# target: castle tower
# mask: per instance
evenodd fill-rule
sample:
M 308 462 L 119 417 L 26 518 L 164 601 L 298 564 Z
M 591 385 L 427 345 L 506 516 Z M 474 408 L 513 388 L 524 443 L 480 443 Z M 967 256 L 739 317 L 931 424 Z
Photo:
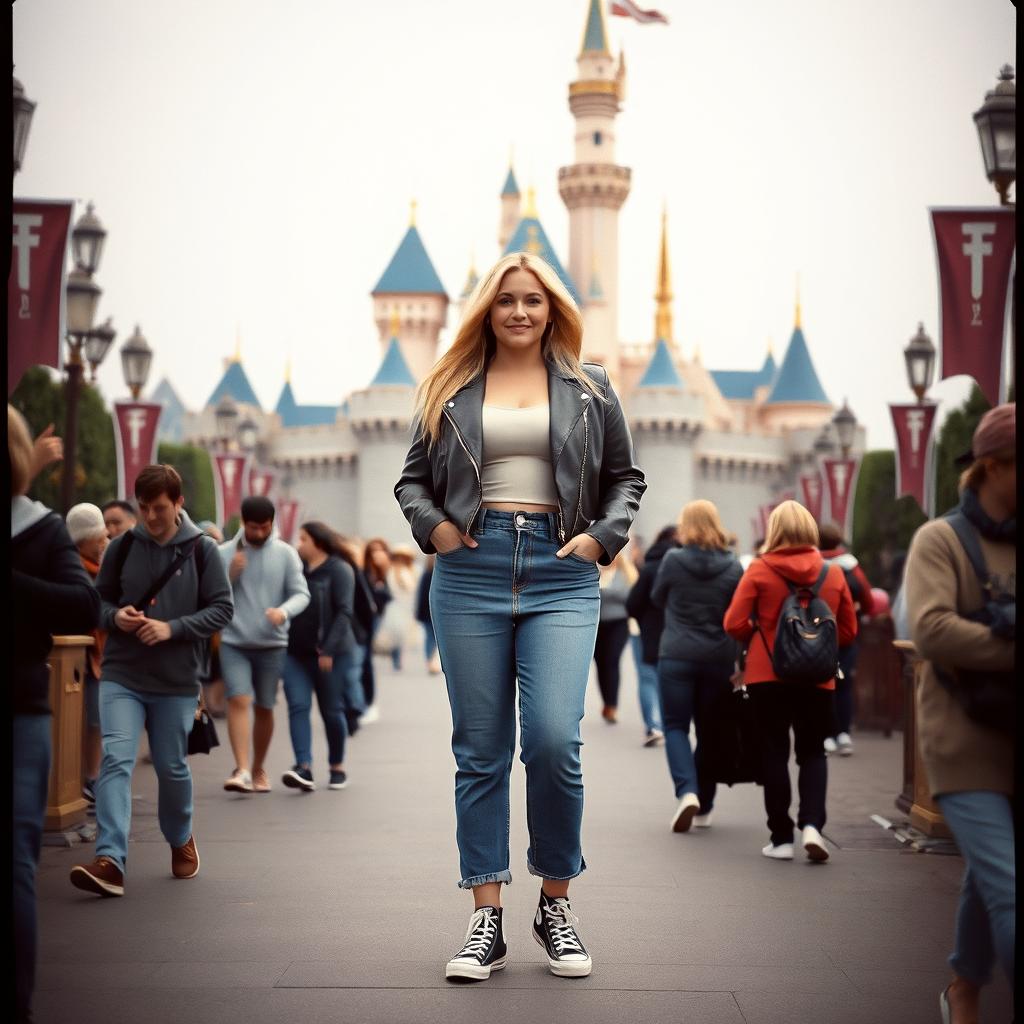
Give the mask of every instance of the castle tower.
M 415 201 L 413 201 L 409 227 L 398 248 L 371 294 L 374 302 L 374 316 L 378 330 L 382 353 L 386 351 L 393 336 L 397 337 L 405 361 L 417 381 L 422 380 L 436 360 L 440 331 L 446 324 L 449 299 L 426 250 L 415 223 Z M 397 313 L 399 320 L 397 334 L 391 327 L 393 315 Z
M 507 244 L 521 218 L 521 196 L 510 159 L 507 177 L 501 193 L 501 213 L 498 236 L 499 251 L 504 252 Z
M 569 212 L 569 275 L 577 282 L 589 282 L 595 261 L 600 269 L 600 281 L 607 314 L 599 319 L 607 325 L 586 323 L 583 357 L 602 361 L 617 380 L 619 371 L 618 319 L 618 212 L 630 191 L 630 169 L 615 164 L 615 121 L 625 89 L 625 66 L 622 56 L 617 63 L 609 50 L 603 0 L 588 0 L 588 10 L 580 53 L 577 58 L 578 77 L 569 87 L 569 107 L 575 119 L 575 163 L 559 169 L 559 192 Z

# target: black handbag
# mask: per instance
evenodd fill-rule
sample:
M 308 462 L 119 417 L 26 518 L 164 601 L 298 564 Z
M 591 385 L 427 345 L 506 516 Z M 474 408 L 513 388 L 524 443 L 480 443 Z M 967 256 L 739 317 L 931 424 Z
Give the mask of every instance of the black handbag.
M 189 755 L 201 753 L 209 754 L 215 746 L 219 746 L 219 740 L 213 719 L 204 705 L 200 704 L 196 711 L 193 725 L 188 738 L 187 751 Z

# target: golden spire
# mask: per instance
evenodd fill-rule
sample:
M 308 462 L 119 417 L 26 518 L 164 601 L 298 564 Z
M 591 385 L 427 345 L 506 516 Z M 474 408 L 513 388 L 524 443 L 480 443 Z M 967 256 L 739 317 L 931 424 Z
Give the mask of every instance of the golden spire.
M 537 226 L 532 224 L 527 226 L 527 235 L 526 250 L 536 255 L 541 255 L 543 247 L 540 241 Z
M 392 310 L 390 315 L 389 330 L 389 338 L 397 338 L 398 336 L 400 324 L 400 317 L 398 308 L 396 305 Z
M 769 337 L 767 345 L 767 357 L 773 357 L 774 354 L 773 349 L 773 341 L 771 337 Z
M 286 362 L 285 373 L 284 375 L 286 383 L 291 383 L 292 371 L 292 361 L 291 356 L 288 356 Z
M 525 207 L 522 216 L 526 218 L 538 219 L 538 214 L 537 210 L 535 189 L 532 185 L 527 188 L 527 197 Z
M 241 347 L 240 328 L 240 324 L 236 322 L 236 342 L 234 355 L 232 359 L 233 363 L 241 363 Z
M 409 227 L 415 227 L 416 223 L 416 219 L 417 201 L 413 198 L 410 202 L 410 220 Z
M 659 261 L 657 290 L 655 296 L 656 304 L 655 342 L 663 338 L 670 347 L 674 347 L 672 316 L 672 296 L 667 236 L 667 203 L 662 212 L 662 228 Z
M 794 328 L 802 328 L 801 300 L 800 299 L 800 287 L 799 274 L 797 274 L 796 293 L 795 316 Z

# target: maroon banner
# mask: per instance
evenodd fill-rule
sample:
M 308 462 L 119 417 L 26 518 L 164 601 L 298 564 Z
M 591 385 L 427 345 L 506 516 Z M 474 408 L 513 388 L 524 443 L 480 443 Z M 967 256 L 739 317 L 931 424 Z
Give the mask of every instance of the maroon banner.
M 42 365 L 62 369 L 62 345 L 66 333 L 65 314 L 65 270 L 73 203 L 69 201 L 42 201 L 14 199 L 12 203 L 12 257 L 9 275 L 7 346 L 9 397 L 30 365 Z
M 276 519 L 279 536 L 288 543 L 293 543 L 293 538 L 297 531 L 297 525 L 299 505 L 297 500 L 289 498 L 283 498 L 278 501 L 276 511 Z
M 971 375 L 992 405 L 1005 400 L 1004 349 L 1012 302 L 1011 283 L 1015 261 L 1015 220 L 1013 207 L 989 208 L 934 208 L 930 210 L 936 250 L 940 291 L 940 325 L 941 379 L 963 374 Z
M 839 526 L 845 536 L 849 535 L 848 526 L 848 519 L 852 511 L 853 498 L 857 469 L 860 462 L 855 458 L 839 459 L 824 459 L 822 465 L 829 501 L 828 518 Z
M 248 495 L 269 497 L 276 475 L 273 470 L 264 469 L 253 465 L 249 470 L 248 479 Z
M 933 511 L 932 462 L 932 433 L 938 404 L 932 402 L 916 404 L 889 404 L 896 437 L 896 498 L 906 495 L 912 495 L 926 515 L 931 516 Z
M 823 491 L 822 480 L 820 472 L 803 474 L 797 479 L 800 493 L 800 501 L 818 523 L 822 522 L 823 500 Z
M 163 406 L 158 403 L 127 401 L 117 401 L 113 403 L 114 413 L 114 427 L 119 500 L 133 500 L 135 482 L 141 470 L 147 466 L 156 462 L 158 445 L 157 430 Z
M 224 527 L 232 517 L 239 514 L 247 478 L 247 468 L 248 456 L 243 454 L 218 452 L 213 454 L 214 476 L 218 525 Z

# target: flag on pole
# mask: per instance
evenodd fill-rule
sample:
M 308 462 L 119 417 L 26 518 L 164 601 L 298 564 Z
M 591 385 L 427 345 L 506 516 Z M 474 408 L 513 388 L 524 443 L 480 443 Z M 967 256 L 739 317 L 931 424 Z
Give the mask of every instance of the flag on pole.
M 659 22 L 668 25 L 668 18 L 658 10 L 640 8 L 631 0 L 611 0 L 609 9 L 612 15 L 632 18 L 639 23 Z

